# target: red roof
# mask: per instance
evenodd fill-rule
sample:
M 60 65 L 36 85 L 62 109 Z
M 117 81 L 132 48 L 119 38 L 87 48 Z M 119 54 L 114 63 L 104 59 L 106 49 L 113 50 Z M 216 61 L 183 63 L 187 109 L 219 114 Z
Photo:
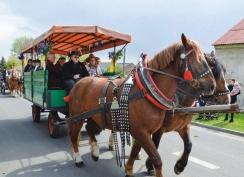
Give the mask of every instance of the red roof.
M 213 43 L 214 46 L 219 45 L 236 44 L 244 44 L 244 20 L 243 18 L 240 22 L 233 27 L 221 37 Z
M 131 35 L 125 34 L 101 27 L 97 26 L 53 26 L 53 27 L 34 40 L 31 45 L 22 51 L 24 53 L 30 53 L 38 50 L 41 42 L 47 41 L 51 42 L 52 46 L 51 48 L 51 52 L 57 54 L 67 55 L 69 51 L 74 50 L 78 50 L 85 54 L 114 47 L 117 46 L 124 45 L 131 42 Z

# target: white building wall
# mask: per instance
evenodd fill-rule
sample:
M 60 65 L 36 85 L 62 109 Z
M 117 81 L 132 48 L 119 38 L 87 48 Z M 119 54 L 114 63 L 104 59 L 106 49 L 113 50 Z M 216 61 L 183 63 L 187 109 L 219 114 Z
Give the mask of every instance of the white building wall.
M 226 77 L 228 80 L 232 78 L 236 79 L 241 85 L 242 86 L 241 95 L 238 95 L 238 101 L 242 107 L 243 105 L 244 107 L 244 44 L 242 45 L 229 45 L 219 46 L 215 46 L 215 54 L 217 59 L 225 66 L 227 71 L 226 76 Z

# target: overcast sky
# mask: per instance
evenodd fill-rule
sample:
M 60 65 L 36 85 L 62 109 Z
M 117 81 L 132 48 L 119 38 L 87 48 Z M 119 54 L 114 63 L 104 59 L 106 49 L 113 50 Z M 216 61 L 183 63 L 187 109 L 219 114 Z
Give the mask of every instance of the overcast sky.
M 213 49 L 212 43 L 234 25 L 244 18 L 244 0 L 39 0 L 0 0 L 0 56 L 7 57 L 10 53 L 11 46 L 14 39 L 23 35 L 30 36 L 34 38 L 46 31 L 54 24 L 65 25 L 98 25 L 109 28 L 132 35 L 132 42 L 127 48 L 127 57 L 130 61 L 134 60 L 143 52 L 147 53 L 151 56 L 172 43 L 178 41 L 182 32 L 183 32 L 190 38 L 198 41 L 204 51 L 209 52 Z

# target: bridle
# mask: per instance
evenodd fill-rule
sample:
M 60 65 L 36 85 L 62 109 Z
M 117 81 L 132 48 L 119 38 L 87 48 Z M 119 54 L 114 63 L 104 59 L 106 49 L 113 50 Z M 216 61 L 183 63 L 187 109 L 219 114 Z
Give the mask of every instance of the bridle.
M 184 80 L 188 80 L 189 79 L 185 78 L 185 73 L 188 72 L 188 73 L 190 72 L 192 76 L 193 75 L 194 74 L 192 70 L 192 67 L 189 61 L 189 57 L 188 57 L 193 51 L 193 49 L 192 49 L 188 51 L 185 50 L 187 49 L 183 46 L 181 46 L 180 52 L 181 50 L 180 59 L 180 64 L 179 71 L 183 77 Z M 191 79 L 197 80 L 203 78 L 212 73 L 208 66 L 207 66 L 205 62 L 201 61 L 203 65 L 207 68 L 204 72 L 203 70 L 199 75 L 195 76 L 195 79 L 194 76 L 191 77 L 193 78 Z
M 179 80 L 177 81 L 185 82 L 192 81 L 192 80 L 188 80 L 184 78 L 184 73 L 189 70 L 192 75 L 192 68 L 190 64 L 189 65 L 189 60 L 188 56 L 192 53 L 193 49 L 190 50 L 186 52 L 185 47 L 182 46 L 181 49 L 180 59 L 180 63 L 179 72 L 181 73 L 182 77 L 171 74 L 168 73 L 161 70 L 145 67 L 142 68 L 149 71 L 155 73 L 167 76 Z M 212 73 L 208 66 L 207 69 L 199 74 L 200 75 L 195 77 L 197 78 L 193 78 L 191 79 L 196 80 L 203 78 Z M 141 57 L 144 61 L 145 59 L 147 56 L 147 55 L 142 53 L 141 56 Z

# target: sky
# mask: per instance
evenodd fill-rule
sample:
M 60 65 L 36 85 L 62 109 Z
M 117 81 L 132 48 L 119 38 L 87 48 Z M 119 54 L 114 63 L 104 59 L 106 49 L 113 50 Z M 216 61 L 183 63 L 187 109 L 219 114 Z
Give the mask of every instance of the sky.
M 49 29 L 54 25 L 96 25 L 109 28 L 118 31 L 132 35 L 132 43 L 127 46 L 127 61 L 135 62 L 142 52 L 146 53 L 150 56 L 152 56 L 169 45 L 180 40 L 181 33 L 183 33 L 189 38 L 197 41 L 205 52 L 210 52 L 213 48 L 212 43 L 220 37 L 234 25 L 244 18 L 244 0 L 43 0 L 39 1 L 35 0 L 0 0 L 0 56 L 9 57 L 11 46 L 15 38 L 22 36 L 29 36 L 35 38 Z

